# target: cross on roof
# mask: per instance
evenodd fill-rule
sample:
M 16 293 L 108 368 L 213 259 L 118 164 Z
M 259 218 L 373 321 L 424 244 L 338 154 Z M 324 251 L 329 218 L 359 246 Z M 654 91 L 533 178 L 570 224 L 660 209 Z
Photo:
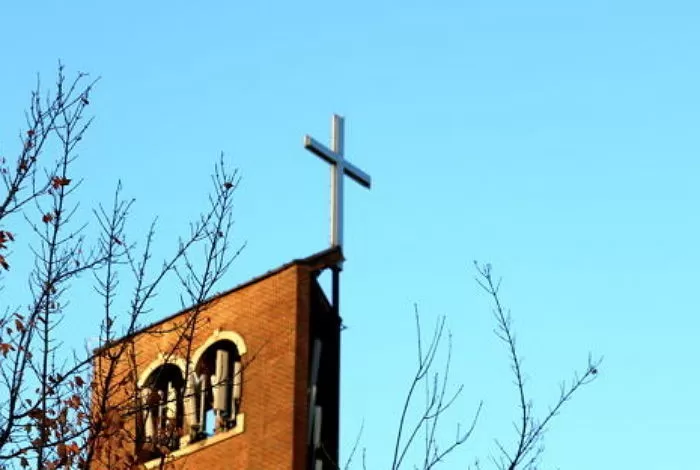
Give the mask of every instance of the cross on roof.
M 361 185 L 369 189 L 371 185 L 371 177 L 344 158 L 344 117 L 334 114 L 332 119 L 331 138 L 331 150 L 324 146 L 308 135 L 304 137 L 304 147 L 324 160 L 331 165 L 331 235 L 330 240 L 331 246 L 342 246 L 343 232 L 343 175 L 347 175 Z

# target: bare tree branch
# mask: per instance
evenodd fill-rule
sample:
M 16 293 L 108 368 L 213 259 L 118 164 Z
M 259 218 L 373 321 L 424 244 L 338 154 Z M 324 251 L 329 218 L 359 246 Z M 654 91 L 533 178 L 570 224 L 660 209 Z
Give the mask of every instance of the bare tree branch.
M 569 384 L 562 382 L 558 399 L 541 418 L 534 415 L 532 400 L 528 398 L 522 366 L 522 359 L 518 352 L 510 311 L 506 310 L 500 301 L 499 292 L 501 281 L 494 281 L 491 265 L 487 264 L 481 265 L 475 262 L 477 273 L 477 282 L 491 298 L 493 305 L 493 312 L 496 322 L 495 335 L 505 343 L 508 350 L 518 396 L 519 420 L 515 425 L 517 440 L 515 449 L 508 451 L 500 441 L 495 441 L 500 454 L 498 458 L 491 456 L 493 462 L 498 468 L 512 470 L 521 469 L 526 470 L 535 469 L 543 450 L 542 443 L 549 425 L 562 408 L 582 386 L 589 384 L 597 377 L 602 358 L 594 359 L 589 355 L 587 365 L 582 374 L 576 373 Z
M 479 404 L 469 427 L 463 432 L 458 425 L 455 440 L 442 447 L 437 438 L 440 420 L 462 392 L 462 386 L 448 396 L 449 377 L 452 354 L 452 336 L 448 331 L 446 357 L 442 374 L 430 372 L 439 351 L 445 329 L 446 318 L 442 316 L 438 318 L 429 343 L 424 348 L 420 322 L 420 316 L 416 305 L 414 309 L 417 337 L 418 364 L 404 401 L 397 428 L 397 435 L 395 440 L 393 458 L 391 466 L 392 470 L 398 470 L 405 461 L 409 450 L 413 447 L 420 432 L 424 433 L 423 442 L 424 448 L 420 465 L 423 470 L 428 470 L 434 467 L 448 455 L 464 444 L 472 434 L 483 404 Z M 420 407 L 419 417 L 411 424 L 408 417 L 420 386 L 424 389 L 424 402 Z

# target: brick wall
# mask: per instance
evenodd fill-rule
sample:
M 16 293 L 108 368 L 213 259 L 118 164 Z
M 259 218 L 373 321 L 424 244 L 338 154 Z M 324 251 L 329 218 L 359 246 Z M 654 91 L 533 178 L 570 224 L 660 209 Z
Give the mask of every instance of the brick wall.
M 242 356 L 243 372 L 243 387 L 240 413 L 245 415 L 243 433 L 179 457 L 169 467 L 178 469 L 283 470 L 303 470 L 305 463 L 309 339 L 310 285 L 311 279 L 308 266 L 293 264 L 276 273 L 217 298 L 202 310 L 192 345 L 194 351 L 219 329 L 236 331 L 246 343 L 247 353 Z M 177 327 L 189 316 L 185 313 L 153 326 L 128 340 L 133 342 L 136 353 L 136 376 L 140 375 L 146 367 L 162 354 L 174 353 L 184 358 L 186 341 L 176 344 L 182 333 Z M 115 402 L 124 399 L 134 382 L 127 380 L 123 388 L 113 387 L 111 400 Z M 121 360 L 118 366 L 118 374 L 128 374 L 133 372 L 127 360 Z M 127 422 L 127 428 L 133 431 L 133 418 Z M 109 465 L 112 470 L 116 468 L 113 460 Z

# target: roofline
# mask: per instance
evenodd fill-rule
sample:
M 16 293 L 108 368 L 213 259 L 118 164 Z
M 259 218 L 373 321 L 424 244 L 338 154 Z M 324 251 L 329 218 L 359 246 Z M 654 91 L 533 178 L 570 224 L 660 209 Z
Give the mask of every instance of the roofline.
M 273 276 L 291 267 L 297 265 L 306 266 L 312 271 L 317 271 L 329 268 L 335 266 L 344 261 L 341 248 L 336 246 L 313 254 L 305 258 L 295 259 L 278 267 L 268 271 L 261 275 L 252 278 L 245 282 L 234 287 L 216 294 L 204 300 L 200 305 L 206 304 L 268 278 Z M 136 330 L 131 333 L 95 349 L 93 353 L 97 354 L 139 334 L 173 319 L 195 308 L 197 304 L 182 309 L 157 321 Z

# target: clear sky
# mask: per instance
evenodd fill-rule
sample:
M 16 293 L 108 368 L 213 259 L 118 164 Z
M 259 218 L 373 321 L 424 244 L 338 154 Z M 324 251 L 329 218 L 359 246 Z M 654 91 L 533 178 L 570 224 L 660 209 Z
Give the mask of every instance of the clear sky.
M 554 423 L 546 442 L 543 468 L 567 470 L 693 468 L 700 416 L 698 367 L 700 232 L 698 172 L 700 109 L 700 4 L 691 1 L 593 0 L 585 2 L 492 0 L 368 2 L 70 1 L 5 1 L 0 8 L 0 151 L 13 155 L 27 98 L 38 71 L 48 83 L 59 58 L 71 72 L 79 70 L 103 77 L 90 105 L 97 119 L 84 144 L 78 166 L 85 176 L 84 201 L 107 201 L 118 178 L 138 201 L 131 230 L 138 236 L 153 215 L 160 215 L 158 249 L 167 250 L 203 204 L 210 168 L 221 150 L 244 174 L 236 211 L 238 240 L 249 244 L 220 289 L 224 289 L 293 259 L 325 249 L 328 242 L 328 166 L 301 147 L 306 132 L 327 143 L 331 113 L 347 116 L 346 150 L 350 159 L 374 177 L 371 192 L 347 181 L 342 315 L 349 328 L 343 334 L 342 435 L 345 455 L 364 419 L 369 469 L 387 467 L 401 399 L 408 385 L 415 355 L 411 306 L 417 301 L 427 325 L 445 313 L 455 339 L 453 379 L 467 388 L 452 418 L 468 422 L 479 398 L 486 402 L 473 442 L 442 467 L 453 470 L 494 453 L 493 438 L 511 439 L 517 403 L 505 350 L 495 337 L 488 302 L 473 280 L 472 260 L 490 261 L 504 278 L 503 299 L 512 309 L 535 406 L 543 410 L 558 393 L 558 381 L 584 365 L 589 351 L 606 357 L 598 381 L 581 392 Z M 159 296 L 152 320 L 177 309 L 175 291 Z M 73 329 L 74 339 L 95 333 L 89 319 Z

